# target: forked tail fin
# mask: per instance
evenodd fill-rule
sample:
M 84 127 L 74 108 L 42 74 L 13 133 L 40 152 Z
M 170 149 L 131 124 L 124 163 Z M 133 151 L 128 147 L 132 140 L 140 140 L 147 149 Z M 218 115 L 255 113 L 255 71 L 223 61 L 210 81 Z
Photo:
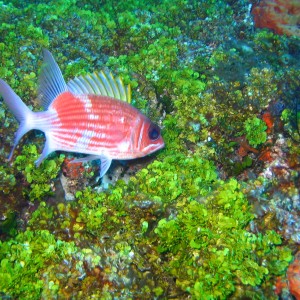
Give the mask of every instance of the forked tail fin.
M 20 140 L 23 136 L 25 134 L 33 128 L 33 121 L 32 123 L 34 113 L 29 109 L 21 99 L 13 90 L 4 80 L 0 79 L 0 94 L 3 98 L 5 102 L 20 124 L 19 128 L 16 133 L 13 147 L 7 160 L 11 160 L 15 148 Z

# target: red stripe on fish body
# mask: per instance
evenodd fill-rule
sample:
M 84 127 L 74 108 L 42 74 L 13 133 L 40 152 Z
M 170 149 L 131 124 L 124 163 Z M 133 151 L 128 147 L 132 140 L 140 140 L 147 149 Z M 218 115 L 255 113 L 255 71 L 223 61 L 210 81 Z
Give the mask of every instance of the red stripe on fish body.
M 153 152 L 163 147 L 164 143 L 160 135 L 156 138 L 151 137 L 151 130 L 160 130 L 149 119 L 128 103 L 107 96 L 91 95 L 78 95 L 76 96 L 69 92 L 64 92 L 55 99 L 49 107 L 48 113 L 57 116 L 51 118 L 51 125 L 49 126 L 48 135 L 50 138 L 51 149 L 76 152 L 88 154 L 109 156 L 112 159 L 131 159 L 144 156 Z

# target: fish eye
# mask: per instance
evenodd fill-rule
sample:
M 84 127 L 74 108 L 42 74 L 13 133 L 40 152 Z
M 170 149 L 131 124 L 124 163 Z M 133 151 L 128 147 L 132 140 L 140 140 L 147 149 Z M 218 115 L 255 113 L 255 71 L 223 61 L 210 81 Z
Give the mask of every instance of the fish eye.
M 159 127 L 155 125 L 151 125 L 148 132 L 148 135 L 151 141 L 152 139 L 153 141 L 157 139 L 160 135 L 160 131 Z

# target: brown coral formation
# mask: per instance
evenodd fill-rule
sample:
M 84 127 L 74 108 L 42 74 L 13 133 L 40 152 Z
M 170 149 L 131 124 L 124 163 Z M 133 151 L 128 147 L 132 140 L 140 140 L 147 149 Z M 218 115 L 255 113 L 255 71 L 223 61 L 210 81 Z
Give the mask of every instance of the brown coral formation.
M 267 28 L 272 29 L 275 33 L 280 34 L 285 34 L 289 36 L 293 35 L 300 37 L 300 0 L 261 0 L 258 4 L 254 5 L 252 9 L 252 13 L 254 17 L 255 26 L 258 28 Z

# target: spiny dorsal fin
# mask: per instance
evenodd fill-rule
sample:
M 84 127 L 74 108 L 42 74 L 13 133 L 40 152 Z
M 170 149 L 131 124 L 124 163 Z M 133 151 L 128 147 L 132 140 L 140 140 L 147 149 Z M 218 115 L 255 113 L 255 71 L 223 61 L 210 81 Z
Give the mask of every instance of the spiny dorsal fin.
M 38 98 L 42 106 L 47 109 L 54 99 L 59 95 L 64 92 L 68 90 L 68 88 L 65 82 L 61 71 L 59 67 L 53 57 L 51 53 L 47 50 L 43 48 L 43 55 L 44 59 L 43 63 L 39 77 L 39 81 Z
M 107 96 L 124 101 L 131 104 L 131 92 L 130 85 L 125 86 L 121 78 L 119 77 L 114 77 L 111 72 L 107 71 L 102 71 L 100 72 L 95 72 L 95 73 L 77 77 L 67 83 L 68 88 L 70 92 L 77 95 L 84 94 L 92 94 L 96 95 Z

